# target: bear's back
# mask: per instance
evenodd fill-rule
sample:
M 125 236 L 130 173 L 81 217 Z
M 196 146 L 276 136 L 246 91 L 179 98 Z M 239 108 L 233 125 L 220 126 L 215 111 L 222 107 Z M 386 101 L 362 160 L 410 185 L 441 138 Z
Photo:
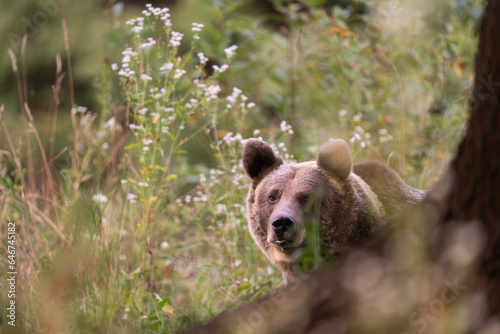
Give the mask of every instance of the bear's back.
M 370 186 L 372 190 L 377 196 L 385 211 L 386 217 L 389 221 L 393 219 L 400 214 L 423 199 L 425 195 L 425 191 L 414 188 L 406 184 L 396 172 L 386 165 L 375 161 L 356 163 L 353 167 L 353 172 L 364 180 Z

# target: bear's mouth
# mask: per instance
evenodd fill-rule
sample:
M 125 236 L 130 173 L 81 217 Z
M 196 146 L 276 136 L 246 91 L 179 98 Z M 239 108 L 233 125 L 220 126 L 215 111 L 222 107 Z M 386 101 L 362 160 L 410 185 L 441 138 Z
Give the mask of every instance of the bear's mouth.
M 293 242 L 290 240 L 286 240 L 283 239 L 279 240 L 275 240 L 271 241 L 271 243 L 278 247 L 281 251 L 285 251 L 285 252 L 293 250 L 296 247 L 293 247 Z

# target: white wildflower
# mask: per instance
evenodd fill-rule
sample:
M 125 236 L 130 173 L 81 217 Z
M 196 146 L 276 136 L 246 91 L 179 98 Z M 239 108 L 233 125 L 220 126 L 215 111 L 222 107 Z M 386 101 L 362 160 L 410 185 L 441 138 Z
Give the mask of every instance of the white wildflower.
M 168 20 L 170 17 L 171 16 L 169 12 L 168 14 L 169 9 L 167 8 L 163 8 L 162 10 L 162 14 L 164 14 L 160 16 L 160 19 L 164 21 Z
M 159 68 L 161 70 L 159 71 L 163 71 L 172 70 L 174 66 L 174 64 L 173 63 L 167 63 L 165 64 Z
M 177 79 L 181 78 L 186 72 L 185 70 L 177 69 L 175 71 L 174 78 Z
M 195 32 L 200 32 L 204 26 L 203 24 L 196 23 L 192 23 L 192 31 Z
M 238 98 L 242 92 L 239 88 L 235 87 L 233 87 L 233 90 L 230 96 L 227 97 L 227 99 L 232 105 L 236 104 Z
M 123 68 L 125 69 L 121 69 L 118 73 L 119 76 L 127 77 L 127 78 L 132 76 L 136 74 L 135 73 L 134 71 L 129 69 L 130 68 Z
M 382 143 L 386 143 L 393 140 L 392 134 L 391 136 L 386 129 L 382 128 L 381 130 L 380 128 L 378 132 L 379 136 L 379 142 Z
M 353 116 L 352 121 L 357 122 L 361 120 L 362 116 L 362 114 L 361 113 L 357 113 L 357 114 Z
M 148 37 L 146 42 L 140 45 L 142 46 L 139 46 L 143 49 L 154 46 L 155 44 L 156 46 L 156 40 L 154 38 L 150 37 Z
M 207 64 L 205 63 L 207 63 L 209 59 L 204 55 L 205 54 L 201 52 L 197 54 L 198 57 L 200 61 L 200 64 L 205 65 Z
M 216 85 L 211 85 L 207 87 L 206 88 L 204 94 L 207 98 L 206 99 L 207 102 L 213 100 L 217 99 L 218 94 L 222 91 L 221 90 L 220 86 Z
M 235 45 L 234 45 L 230 46 L 231 47 L 225 49 L 224 51 L 226 55 L 227 58 L 232 58 L 234 54 L 238 47 Z
M 293 133 L 292 126 L 288 124 L 287 123 L 284 119 L 280 124 L 280 128 L 282 132 L 289 132 L 291 134 Z
M 143 27 L 141 26 L 136 26 L 132 27 L 131 31 L 138 34 L 139 33 L 143 30 Z
M 354 132 L 361 134 L 364 134 L 365 130 L 360 126 L 358 125 L 354 127 Z
M 177 47 L 180 46 L 181 43 L 180 43 L 183 37 L 183 34 L 178 32 L 172 31 L 171 33 L 171 37 L 169 41 L 169 42 L 173 47 Z
M 214 71 L 221 73 L 225 72 L 229 67 L 227 64 L 224 64 L 220 66 L 220 67 L 216 65 L 214 65 L 211 67 L 215 70 Z
M 92 196 L 92 200 L 95 202 L 98 202 L 99 204 L 103 204 L 107 203 L 108 199 L 106 196 L 101 193 L 99 193 Z
M 242 90 L 236 87 L 233 87 L 232 95 L 236 97 L 238 97 L 242 92 Z
M 131 203 L 135 203 L 136 202 L 138 198 L 137 195 L 136 195 L 132 193 L 128 193 L 127 196 L 127 201 L 128 199 Z

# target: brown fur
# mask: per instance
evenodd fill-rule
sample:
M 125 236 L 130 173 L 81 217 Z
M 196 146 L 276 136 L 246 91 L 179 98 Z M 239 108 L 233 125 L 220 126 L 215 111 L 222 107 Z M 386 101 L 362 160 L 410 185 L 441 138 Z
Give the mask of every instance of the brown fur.
M 343 252 L 361 243 L 369 234 L 372 228 L 384 224 L 387 218 L 406 208 L 422 198 L 423 192 L 406 185 L 397 174 L 384 165 L 373 162 L 358 164 L 353 167 L 351 153 L 347 144 L 341 140 L 331 140 L 321 148 L 317 161 L 313 161 L 294 164 L 284 164 L 281 158 L 275 155 L 268 143 L 255 139 L 249 139 L 245 145 L 243 152 L 243 162 L 245 170 L 252 180 L 247 200 L 248 220 L 251 234 L 268 259 L 280 269 L 286 283 L 294 277 L 291 258 L 293 252 L 304 245 L 304 240 L 307 224 L 319 222 L 322 228 L 323 244 L 329 250 L 335 252 Z M 286 220 L 286 227 L 280 224 Z
M 426 192 L 407 185 L 396 172 L 386 165 L 375 161 L 370 161 L 353 165 L 353 172 L 364 180 L 371 188 L 375 193 L 382 204 L 388 221 L 393 221 L 396 216 L 406 211 L 412 206 L 416 204 L 422 200 Z

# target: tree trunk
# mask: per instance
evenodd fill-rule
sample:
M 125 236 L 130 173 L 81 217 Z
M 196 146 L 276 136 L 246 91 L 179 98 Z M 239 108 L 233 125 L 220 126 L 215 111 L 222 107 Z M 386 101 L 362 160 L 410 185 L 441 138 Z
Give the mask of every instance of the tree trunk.
M 500 128 L 500 0 L 490 0 L 486 6 L 481 27 L 476 58 L 474 88 L 470 104 L 470 116 L 466 134 L 448 171 L 418 207 L 395 224 L 401 227 L 384 233 L 377 233 L 362 247 L 342 255 L 331 264 L 290 285 L 254 302 L 222 315 L 199 327 L 191 329 L 187 333 L 425 333 L 500 333 L 500 199 Z
M 483 18 L 476 57 L 474 90 L 470 100 L 470 114 L 466 136 L 460 145 L 452 165 L 456 176 L 448 202 L 448 211 L 445 218 L 445 222 L 479 220 L 484 227 L 489 238 L 480 264 L 479 275 L 483 278 L 488 290 L 489 302 L 492 312 L 500 313 L 500 171 L 500 21 L 500 1 L 489 1 Z

